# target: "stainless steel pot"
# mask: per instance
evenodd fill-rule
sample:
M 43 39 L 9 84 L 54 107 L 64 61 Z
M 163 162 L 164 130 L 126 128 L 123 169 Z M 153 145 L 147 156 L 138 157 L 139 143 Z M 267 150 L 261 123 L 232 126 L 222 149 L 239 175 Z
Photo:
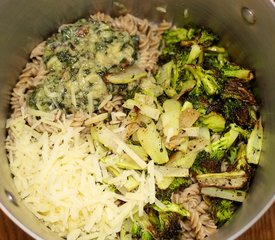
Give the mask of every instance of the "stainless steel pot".
M 61 0 L 57 1 L 53 0 L 1 0 L 0 5 L 0 78 L 1 83 L 0 94 L 1 98 L 0 105 L 0 135 L 1 139 L 0 146 L 1 165 L 0 172 L 1 179 L 0 184 L 0 207 L 14 222 L 29 234 L 36 239 L 60 239 L 36 219 L 26 208 L 20 200 L 12 180 L 4 147 L 5 131 L 5 121 L 9 115 L 9 100 L 11 91 L 21 70 L 26 63 L 30 52 L 33 47 L 53 32 L 63 23 L 71 22 L 90 13 L 97 11 L 102 11 L 113 14 L 127 11 L 141 17 L 145 17 L 154 21 L 158 21 L 163 18 L 172 21 L 177 25 L 184 25 L 190 22 L 207 26 L 211 28 L 222 37 L 222 41 L 236 61 L 248 66 L 252 66 L 256 69 L 259 98 L 262 100 L 261 109 L 265 129 L 264 146 L 261 161 L 253 185 L 245 202 L 232 221 L 224 226 L 212 239 L 234 239 L 251 226 L 265 212 L 275 199 L 275 164 L 274 160 L 275 152 L 275 62 L 275 0 L 269 0 L 188 0 L 139 0 L 134 1 L 126 0 Z

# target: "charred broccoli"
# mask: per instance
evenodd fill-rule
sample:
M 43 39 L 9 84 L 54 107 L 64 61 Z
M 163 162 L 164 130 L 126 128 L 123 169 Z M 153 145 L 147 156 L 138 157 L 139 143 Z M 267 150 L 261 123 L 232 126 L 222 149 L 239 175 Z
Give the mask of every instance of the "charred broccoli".
M 179 214 L 172 212 L 159 212 L 151 208 L 148 210 L 147 208 L 149 218 L 154 227 L 157 231 L 157 239 L 178 239 L 181 231 L 181 226 L 179 220 L 180 222 L 181 217 Z
M 181 232 L 181 226 L 179 222 L 180 218 L 179 215 L 173 212 L 163 212 L 159 213 L 159 223 L 160 221 L 159 227 L 160 239 L 168 239 L 166 240 L 178 239 L 179 235 Z
M 210 209 L 212 217 L 214 220 L 215 224 L 219 227 L 223 225 L 226 222 L 231 219 L 234 213 L 238 207 L 238 205 L 236 202 L 229 200 L 216 198 L 212 198 L 214 199 L 211 199 L 211 205 Z
M 227 99 L 224 103 L 224 106 L 222 110 L 222 113 L 228 123 L 234 123 L 244 128 L 249 129 L 253 128 L 256 122 L 257 118 L 257 112 L 254 106 L 249 106 L 249 105 L 237 99 L 229 98 L 231 99 Z
M 189 215 L 190 215 L 188 211 L 182 207 L 176 204 L 169 201 L 164 201 L 162 202 L 163 208 L 158 207 L 154 205 L 147 206 L 146 210 L 150 221 L 155 229 L 157 230 L 157 239 L 178 239 L 180 233 L 182 229 L 179 221 L 185 217 L 189 217 Z
M 199 121 L 202 125 L 207 127 L 214 132 L 222 132 L 225 128 L 225 120 L 222 115 L 217 113 L 213 111 L 208 114 L 204 116 L 200 117 Z
M 210 158 L 218 161 L 222 159 L 223 158 L 225 154 L 236 140 L 238 138 L 239 134 L 239 132 L 232 128 L 230 128 L 230 130 L 224 134 L 221 138 L 212 143 L 210 149 L 211 147 L 210 154 Z
M 143 240 L 150 240 L 156 238 L 157 238 L 158 234 L 155 228 L 151 222 L 149 216 L 144 212 L 142 216 L 140 216 L 137 214 L 136 213 L 133 217 L 134 221 L 132 225 L 132 236 Z
M 245 82 L 252 80 L 254 77 L 253 73 L 251 70 L 247 69 L 245 69 L 241 67 L 240 66 L 233 63 L 229 63 L 225 65 L 224 65 L 221 71 L 224 77 L 235 78 L 239 79 Z
M 176 177 L 178 178 L 174 178 L 174 179 L 167 189 L 163 190 L 161 189 L 157 189 L 156 195 L 157 199 L 161 200 L 162 201 L 166 201 L 166 200 L 170 201 L 172 193 L 178 190 L 186 188 L 192 184 L 192 182 L 190 178 L 184 178 Z
M 187 210 L 183 207 L 177 204 L 170 201 L 163 201 L 162 204 L 164 205 L 163 208 L 156 206 L 158 205 L 153 205 L 153 209 L 154 209 L 159 212 L 172 212 L 177 214 L 183 217 L 189 217 L 190 215 L 189 211 Z
M 205 47 L 210 46 L 216 43 L 219 39 L 219 37 L 210 30 L 208 29 L 202 29 L 200 32 L 200 36 L 198 40 L 198 43 L 204 46 Z
M 178 43 L 182 41 L 187 39 L 188 30 L 187 30 L 184 28 L 176 28 L 178 29 L 173 29 L 169 30 L 164 33 L 164 38 L 165 42 L 167 45 L 172 44 Z
M 215 46 L 212 46 L 205 49 L 204 57 L 203 66 L 205 69 L 214 69 L 219 70 L 228 62 L 229 62 L 228 54 L 226 50 L 224 48 Z
M 220 84 L 219 84 L 216 72 L 212 70 L 205 70 L 201 67 L 197 65 L 186 64 L 185 67 L 186 70 L 190 71 L 193 75 L 197 82 L 195 89 L 194 88 L 195 95 L 200 95 L 204 93 L 204 91 L 207 95 L 211 95 L 216 94 L 219 92 L 220 88 Z
M 199 152 L 196 158 L 194 163 L 190 169 L 194 174 L 201 174 L 219 172 L 220 170 L 220 164 L 216 161 L 212 160 L 210 157 L 210 153 L 204 150 L 200 152 Z
M 210 103 L 208 97 L 207 99 L 204 95 L 200 95 L 198 96 L 192 93 L 194 92 L 192 90 L 186 100 L 192 104 L 193 108 L 197 110 L 202 116 L 208 113 L 208 108 L 210 107 Z
M 218 37 L 206 28 L 185 28 L 171 29 L 165 32 L 161 47 L 162 52 L 159 61 L 160 67 L 155 74 L 156 84 L 161 87 L 164 93 L 156 96 L 161 103 L 170 98 L 177 101 L 181 106 L 179 116 L 184 120 L 183 113 L 187 108 L 185 103 L 199 115 L 191 127 L 198 129 L 200 136 L 207 142 L 203 150 L 199 149 L 195 154 L 190 170 L 191 176 L 200 179 L 201 193 L 209 196 L 209 201 L 211 205 L 211 213 L 218 227 L 231 218 L 238 206 L 237 201 L 242 202 L 245 198 L 248 185 L 253 174 L 253 166 L 258 163 L 261 146 L 261 140 L 263 136 L 261 122 L 258 117 L 258 108 L 256 99 L 252 91 L 250 82 L 254 77 L 253 71 L 242 67 L 232 62 L 226 49 L 218 45 Z M 156 198 L 161 202 L 157 204 L 149 205 L 145 208 L 147 220 L 140 224 L 138 239 L 142 237 L 142 232 L 146 236 L 156 239 L 172 239 L 178 236 L 181 230 L 179 222 L 182 218 L 189 216 L 189 212 L 171 201 L 172 193 L 187 187 L 193 182 L 188 178 L 174 177 L 170 178 L 165 190 L 156 188 Z M 220 185 L 208 186 L 211 181 L 201 180 L 209 176 L 218 178 Z M 176 151 L 183 151 L 183 155 L 192 148 L 192 143 L 186 147 L 182 146 Z M 235 181 L 233 186 L 230 182 L 233 175 Z M 178 136 L 184 132 L 174 136 L 175 144 Z M 227 190 L 222 181 L 226 181 Z M 237 189 L 231 190 L 232 186 Z M 226 163 L 224 168 L 222 163 Z

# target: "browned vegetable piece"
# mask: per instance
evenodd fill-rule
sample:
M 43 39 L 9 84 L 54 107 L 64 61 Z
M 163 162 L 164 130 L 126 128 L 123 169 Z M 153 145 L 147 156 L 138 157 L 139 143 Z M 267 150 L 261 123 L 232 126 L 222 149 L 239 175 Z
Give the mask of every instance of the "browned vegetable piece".
M 254 96 L 248 89 L 244 87 L 242 83 L 238 81 L 229 81 L 225 83 L 223 93 L 222 92 L 223 97 L 228 98 L 226 97 L 233 98 L 240 100 L 249 104 L 254 105 L 256 104 L 256 101 Z
M 228 189 L 239 189 L 243 187 L 246 183 L 248 179 L 245 172 L 243 171 L 239 171 L 237 172 L 230 172 L 216 173 L 200 174 L 196 176 L 198 182 L 201 187 L 216 187 Z
M 180 128 L 186 128 L 190 127 L 196 122 L 200 115 L 200 114 L 197 110 L 190 108 L 185 109 L 182 113 L 181 111 L 180 118 Z

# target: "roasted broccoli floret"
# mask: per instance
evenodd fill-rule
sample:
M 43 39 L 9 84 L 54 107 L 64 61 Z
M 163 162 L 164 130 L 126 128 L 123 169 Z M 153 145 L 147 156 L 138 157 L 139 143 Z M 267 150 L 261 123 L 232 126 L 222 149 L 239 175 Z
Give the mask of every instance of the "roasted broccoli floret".
M 164 35 L 164 40 L 162 52 L 160 59 L 162 63 L 166 59 L 161 71 L 157 74 L 157 79 L 160 79 L 159 83 L 160 84 L 164 83 L 164 91 L 168 96 L 173 97 L 177 94 L 181 93 L 179 97 L 186 92 L 182 93 L 182 89 L 185 88 L 184 82 L 196 79 L 196 86 L 193 90 L 197 96 L 205 93 L 208 95 L 212 95 L 218 93 L 219 89 L 218 77 L 216 71 L 212 69 L 205 70 L 199 65 L 203 64 L 204 52 L 204 47 L 207 47 L 217 40 L 217 36 L 210 32 L 204 29 L 198 28 L 189 31 L 183 28 L 180 29 L 172 29 L 167 31 Z M 192 90 L 193 85 L 188 84 L 188 91 Z M 160 80 L 165 78 L 161 76 L 165 76 L 166 81 Z M 171 63 L 167 66 L 167 61 Z
M 203 125 L 204 126 L 208 127 L 210 129 L 214 132 L 222 132 L 225 128 L 225 124 L 226 122 L 222 115 L 215 112 L 210 112 L 210 113 L 199 118 L 199 123 Z
M 227 98 L 236 99 L 251 105 L 255 105 L 256 103 L 255 97 L 254 96 L 241 82 L 237 81 L 227 81 L 225 83 L 221 94 L 222 98 L 227 99 Z
M 210 158 L 215 160 L 217 161 L 221 160 L 232 145 L 235 142 L 239 135 L 239 131 L 236 131 L 232 126 L 229 131 L 228 131 L 219 139 L 213 142 L 210 147 L 211 148 L 210 153 Z
M 198 43 L 204 46 L 204 47 L 213 45 L 215 43 L 219 40 L 219 37 L 211 31 L 207 29 L 203 29 L 200 34 L 200 36 L 198 40 Z
M 145 210 L 149 218 L 149 220 L 152 224 L 154 227 L 155 228 L 158 230 L 160 227 L 160 222 L 159 218 L 158 214 L 159 215 L 157 211 L 154 209 L 153 209 L 152 205 L 147 205 L 145 208 Z
M 187 99 L 186 100 L 192 104 L 193 108 L 197 110 L 201 115 L 204 115 L 208 113 L 208 109 L 210 105 L 209 98 L 207 98 L 203 95 L 198 95 L 200 96 L 195 95 L 193 91 L 191 91 Z
M 171 212 L 176 213 L 182 217 L 189 217 L 190 215 L 189 211 L 187 210 L 183 207 L 177 204 L 170 201 L 164 201 L 161 203 L 165 206 L 162 208 L 158 207 L 157 205 L 153 205 L 153 209 L 154 209 L 159 212 Z
M 177 213 L 171 212 L 163 212 L 159 213 L 159 221 L 160 223 L 158 231 L 159 231 L 160 239 L 165 239 L 169 240 L 178 239 L 182 229 L 180 223 L 179 224 L 180 217 Z
M 234 147 L 231 147 L 229 152 L 227 158 L 230 164 L 227 169 L 228 172 L 240 171 L 244 171 L 246 174 L 247 179 L 246 183 L 242 188 L 243 192 L 244 191 L 248 190 L 250 184 L 252 179 L 253 179 L 254 173 L 256 169 L 256 167 L 252 165 L 248 162 L 247 155 L 247 144 L 246 144 L 243 142 L 241 142 L 238 146 Z
M 140 238 L 141 233 L 141 229 L 140 225 L 136 222 L 134 222 L 132 223 L 132 227 L 131 231 L 132 237 L 138 238 L 139 236 Z
M 235 202 L 230 200 L 216 198 L 212 198 L 214 199 L 211 199 L 211 205 L 210 209 L 212 217 L 214 220 L 215 224 L 219 227 L 223 225 L 226 222 L 231 219 L 234 213 L 238 207 L 238 203 Z
M 141 234 L 141 238 L 139 239 L 144 240 L 153 240 L 154 239 L 152 235 L 147 231 L 142 231 Z
M 227 159 L 228 159 L 230 164 L 232 165 L 237 161 L 238 147 L 231 147 L 228 153 L 228 155 Z
M 187 39 L 188 30 L 187 30 L 184 28 L 178 28 L 176 29 L 171 29 L 165 32 L 163 37 L 165 41 L 166 44 L 171 44 L 178 43 L 186 39 Z
M 203 66 L 205 69 L 217 69 L 219 70 L 229 61 L 228 57 L 228 53 L 226 52 L 213 52 L 216 50 L 213 48 L 211 48 L 211 51 L 205 50 L 208 51 L 204 53 L 204 57 Z
M 229 125 L 231 129 L 236 131 L 240 133 L 239 134 L 244 138 L 242 139 L 248 139 L 248 138 L 250 135 L 250 131 L 246 130 L 234 123 L 232 123 Z
M 197 44 L 193 44 L 191 47 L 191 49 L 186 62 L 188 64 L 195 64 L 197 63 L 196 59 L 199 59 L 198 63 L 201 63 L 203 59 L 202 60 L 203 56 L 203 51 L 201 46 Z
M 133 217 L 134 221 L 132 227 L 132 236 L 138 238 L 146 240 L 157 238 L 158 234 L 155 228 L 151 222 L 149 216 L 144 212 L 142 216 L 140 216 L 137 214 L 136 213 Z
M 159 207 L 155 205 L 151 205 L 147 206 L 146 210 L 149 217 L 149 219 L 152 224 L 157 231 L 157 235 L 158 239 L 178 239 L 181 229 L 180 220 L 185 217 L 189 217 L 190 215 L 189 211 L 177 204 L 170 201 L 162 201 L 162 203 L 163 207 Z
M 133 223 L 132 227 L 132 231 L 131 233 L 132 237 L 143 240 L 152 240 L 154 239 L 152 235 L 148 231 L 141 228 L 137 223 Z
M 253 73 L 251 70 L 247 69 L 245 69 L 241 67 L 240 66 L 233 63 L 229 63 L 225 65 L 224 65 L 222 69 L 221 70 L 223 76 L 230 78 L 236 78 L 241 80 L 245 82 L 252 80 L 254 77 Z
M 222 111 L 223 115 L 228 123 L 234 123 L 244 128 L 250 128 L 250 129 L 254 126 L 256 122 L 257 116 L 256 108 L 254 106 L 250 106 L 244 102 L 241 101 L 237 99 L 227 99 L 224 103 L 224 105 Z
M 174 85 L 175 81 L 176 83 L 178 78 L 177 69 L 175 72 L 175 64 L 173 60 L 172 60 L 162 66 L 159 70 L 156 76 L 157 84 L 161 85 L 163 88 L 163 89 L 167 96 L 172 97 L 177 94 L 176 90 L 171 86 Z
M 192 182 L 190 178 L 183 178 L 177 177 L 179 178 L 174 178 L 174 179 L 167 189 L 163 190 L 161 189 L 157 189 L 156 196 L 156 198 L 162 201 L 166 201 L 166 200 L 170 201 L 172 193 L 177 190 L 186 188 L 192 184 Z
M 197 65 L 185 64 L 184 68 L 192 73 L 197 82 L 196 86 L 192 92 L 193 92 L 194 90 L 196 95 L 200 95 L 204 92 L 208 95 L 210 95 L 217 94 L 220 90 L 221 85 L 217 76 L 216 72 L 212 70 L 206 70 L 201 67 Z
M 150 205 L 151 206 L 148 206 L 146 210 L 149 217 L 150 221 L 157 231 L 158 235 L 158 239 L 178 239 L 179 235 L 181 231 L 180 219 L 182 219 L 182 216 L 175 212 L 166 212 L 161 210 L 157 211 Z
M 158 60 L 159 65 L 162 65 L 170 61 L 175 57 L 173 56 L 180 56 L 182 51 L 183 51 L 181 46 L 178 44 L 163 44 L 162 51 L 162 52 Z
M 169 185 L 169 190 L 174 192 L 175 191 L 181 188 L 185 188 L 191 185 L 192 183 L 191 179 L 189 178 L 183 178 L 177 177 L 179 178 L 174 178 L 173 182 Z
M 220 170 L 220 164 L 216 161 L 212 160 L 210 157 L 210 153 L 204 150 L 198 153 L 195 161 L 190 169 L 192 173 L 196 174 L 194 175 L 201 174 L 212 173 L 219 172 Z
M 156 75 L 157 84 L 161 86 L 162 86 L 163 89 L 166 95 L 172 98 L 178 99 L 180 96 L 187 92 L 191 91 L 195 85 L 196 84 L 193 75 L 184 69 L 185 60 L 186 59 L 181 57 L 180 59 L 173 57 L 170 61 L 166 63 L 161 67 Z
M 248 166 L 247 159 L 247 148 L 246 144 L 242 143 L 239 147 L 238 151 L 236 155 L 236 169 L 239 170 L 246 170 Z

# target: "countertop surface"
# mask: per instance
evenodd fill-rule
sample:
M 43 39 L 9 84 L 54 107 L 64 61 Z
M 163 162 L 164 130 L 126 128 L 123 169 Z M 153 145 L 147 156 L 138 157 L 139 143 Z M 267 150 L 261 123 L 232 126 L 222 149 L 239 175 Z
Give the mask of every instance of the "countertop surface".
M 275 202 L 272 206 L 259 221 L 254 224 L 251 228 L 240 237 L 236 240 L 275 240 Z M 6 217 L 2 211 L 0 211 L 0 240 L 34 240 L 30 237 L 19 228 L 10 220 Z

